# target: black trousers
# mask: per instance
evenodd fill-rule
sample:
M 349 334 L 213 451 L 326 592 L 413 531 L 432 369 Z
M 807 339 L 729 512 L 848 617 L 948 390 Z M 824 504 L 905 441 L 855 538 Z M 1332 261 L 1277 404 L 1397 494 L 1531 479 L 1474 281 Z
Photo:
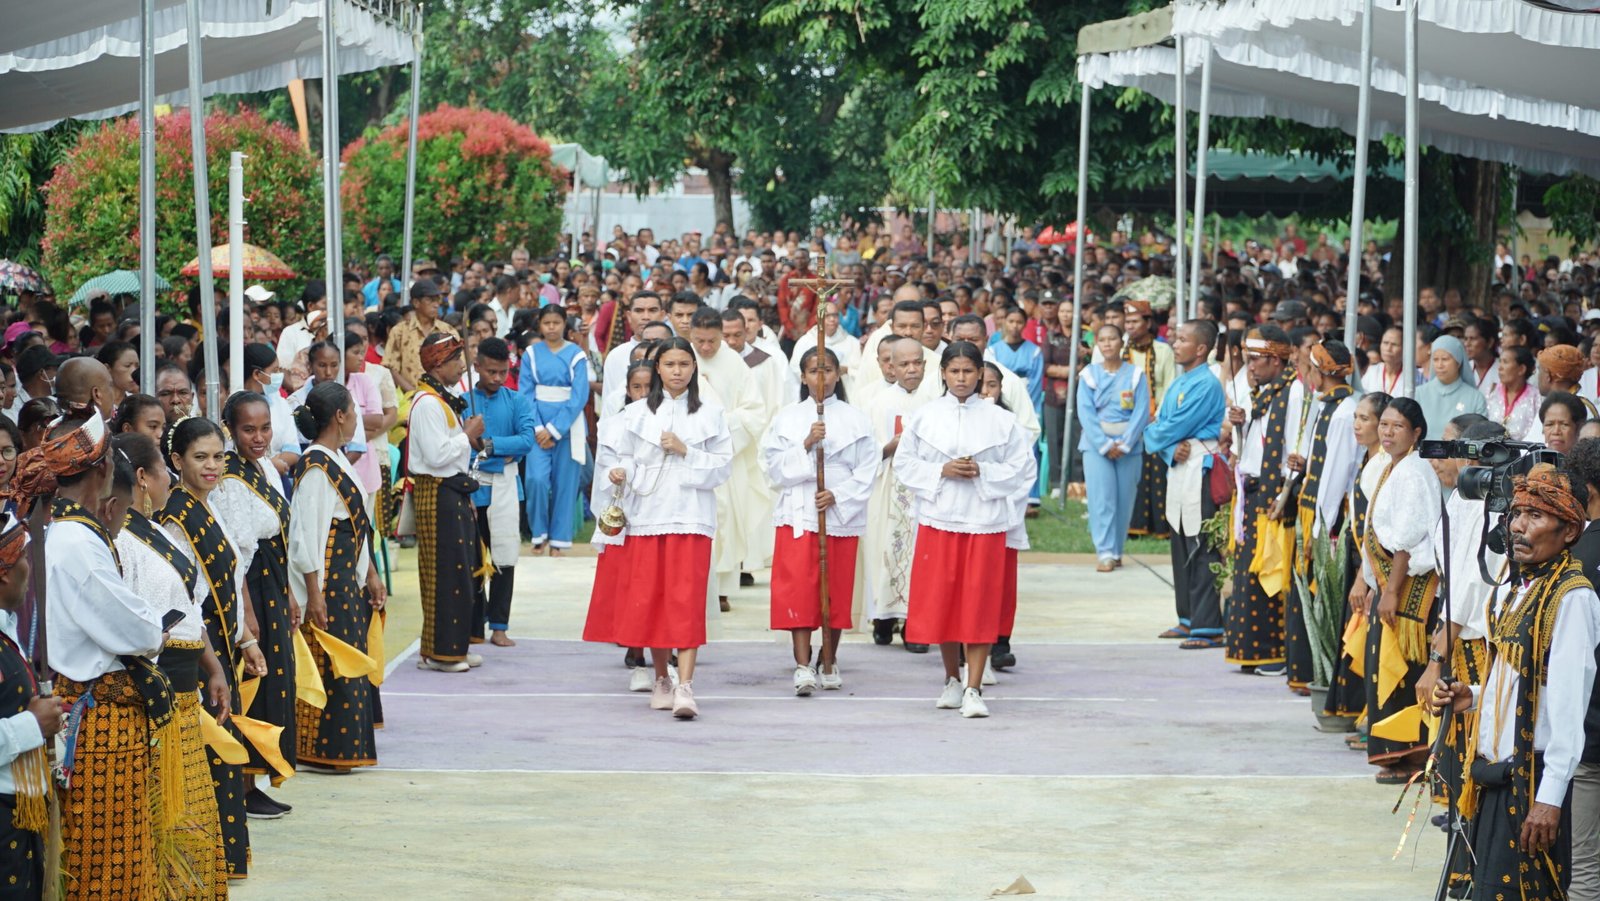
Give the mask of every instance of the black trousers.
M 1220 564 L 1222 554 L 1211 547 L 1204 536 L 1183 536 L 1174 528 L 1170 541 L 1177 615 L 1180 621 L 1188 625 L 1191 632 L 1203 636 L 1222 636 L 1223 628 L 1220 598 L 1211 564 Z M 1202 487 L 1202 517 L 1208 519 L 1215 514 L 1216 506 L 1211 500 L 1208 490 Z
M 481 581 L 476 581 L 472 637 L 478 639 L 485 638 L 485 623 L 490 629 L 503 630 L 508 628 L 515 573 L 515 566 L 507 567 L 495 567 L 486 592 Z M 488 507 L 476 507 L 479 533 L 487 539 L 489 532 Z

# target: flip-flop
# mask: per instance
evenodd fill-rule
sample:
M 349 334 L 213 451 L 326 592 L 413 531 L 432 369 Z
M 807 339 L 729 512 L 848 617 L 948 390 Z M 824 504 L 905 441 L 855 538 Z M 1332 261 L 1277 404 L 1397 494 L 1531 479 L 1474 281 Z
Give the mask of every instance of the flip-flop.
M 1180 624 L 1170 628 L 1157 636 L 1161 639 L 1181 639 L 1190 637 L 1191 633 L 1189 627 Z
M 1179 643 L 1180 649 L 1214 649 L 1223 647 L 1222 639 L 1204 636 L 1193 636 Z

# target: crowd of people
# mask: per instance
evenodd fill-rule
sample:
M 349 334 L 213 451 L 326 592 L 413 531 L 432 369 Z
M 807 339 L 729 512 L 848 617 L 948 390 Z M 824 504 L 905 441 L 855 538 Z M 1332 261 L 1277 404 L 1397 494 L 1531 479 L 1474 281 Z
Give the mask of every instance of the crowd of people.
M 377 762 L 389 541 L 416 546 L 423 617 L 419 669 L 461 675 L 486 663 L 476 645 L 509 646 L 516 560 L 524 549 L 559 557 L 591 517 L 599 559 L 583 637 L 622 649 L 631 690 L 650 694 L 650 707 L 693 720 L 696 653 L 757 571 L 771 569 L 769 626 L 791 633 L 796 696 L 841 689 L 840 635 L 857 627 L 919 655 L 938 645 L 945 674 L 935 707 L 988 717 L 983 688 L 1016 664 L 1017 560 L 1043 495 L 1084 497 L 1100 572 L 1120 569 L 1128 535 L 1171 535 L 1178 622 L 1164 636 L 1307 691 L 1334 586 L 1339 650 L 1326 681 L 1328 713 L 1363 722 L 1352 738 L 1390 783 L 1410 780 L 1428 753 L 1420 713 L 1454 704 L 1471 748 L 1456 771 L 1484 829 L 1548 822 L 1547 805 L 1575 815 L 1554 837 L 1594 839 L 1600 737 L 1583 735 L 1600 603 L 1585 580 L 1600 560 L 1577 536 L 1600 499 L 1592 330 L 1600 324 L 1590 260 L 1509 268 L 1492 308 L 1472 309 L 1457 292 L 1422 292 L 1416 373 L 1402 372 L 1398 302 L 1385 296 L 1377 247 L 1355 256 L 1363 276 L 1354 346 L 1340 342 L 1348 248 L 1298 238 L 1212 249 L 1194 319 L 1183 323 L 1135 285 L 1169 267 L 1161 237 L 1115 234 L 1091 247 L 1080 291 L 1068 256 L 1025 231 L 1008 245 L 926 247 L 912 231 L 867 226 L 831 233 L 614 233 L 538 258 L 516 247 L 501 260 L 420 261 L 405 274 L 387 256 L 289 296 L 251 285 L 244 318 L 202 335 L 197 291 L 178 316 L 158 315 L 153 395 L 141 392 L 137 299 L 101 296 L 77 311 L 31 295 L 0 315 L 0 486 L 8 506 L 0 531 L 0 684 L 6 684 L 0 800 L 14 809 L 0 867 L 25 898 L 38 895 L 52 780 L 59 800 L 68 898 L 219 897 L 250 869 L 249 824 L 291 812 L 263 790 L 299 772 L 339 775 Z M 1530 580 L 1503 603 L 1441 525 L 1468 536 L 1494 516 L 1450 489 L 1465 459 L 1420 459 L 1422 439 L 1509 436 L 1566 455 L 1518 483 L 1505 564 Z M 213 340 L 227 386 L 230 342 L 243 342 L 242 391 L 208 396 L 202 349 Z M 1571 872 L 1521 861 L 1521 878 L 1594 879 L 1576 854 Z M 1449 629 L 1436 591 L 1444 561 L 1451 560 Z M 67 738 L 53 775 L 44 744 L 59 733 Z M 343 334 L 332 334 L 329 302 L 341 304 Z M 1518 865 L 1485 853 L 1478 867 Z

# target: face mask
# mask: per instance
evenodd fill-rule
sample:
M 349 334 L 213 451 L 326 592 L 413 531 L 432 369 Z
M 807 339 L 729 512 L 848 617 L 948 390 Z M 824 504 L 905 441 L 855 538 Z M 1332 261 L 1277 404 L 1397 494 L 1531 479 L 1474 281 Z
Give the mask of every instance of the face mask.
M 552 277 L 550 273 L 540 273 L 538 276 L 538 281 L 542 284 L 546 284 L 550 283 Z
M 603 270 L 609 272 L 615 268 L 615 261 L 608 259 L 602 261 L 602 266 Z
M 281 390 L 284 375 L 281 370 L 268 376 L 267 380 L 264 386 L 268 392 L 277 393 Z

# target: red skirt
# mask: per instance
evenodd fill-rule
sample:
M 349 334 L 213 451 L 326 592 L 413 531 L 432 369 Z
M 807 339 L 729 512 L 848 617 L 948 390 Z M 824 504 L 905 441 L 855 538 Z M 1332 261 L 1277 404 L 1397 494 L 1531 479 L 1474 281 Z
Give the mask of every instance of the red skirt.
M 1012 634 L 1016 615 L 1018 591 L 1018 551 L 1008 547 L 1005 552 L 1005 561 L 1001 591 L 1001 602 L 1002 620 L 999 634 L 1008 637 Z
M 919 525 L 910 580 L 905 638 L 908 642 L 926 644 L 957 642 L 976 644 L 992 644 L 1001 632 L 1004 614 L 1000 587 L 993 567 L 1006 560 L 1005 533 L 973 534 L 949 532 L 926 525 Z
M 606 641 L 598 635 L 608 634 L 615 629 L 619 599 L 619 581 L 627 572 L 626 551 L 630 544 L 625 543 L 620 545 L 604 545 L 598 554 L 590 602 L 583 635 L 584 639 L 590 641 Z
M 627 536 L 625 557 L 611 584 L 614 613 L 609 624 L 592 620 L 586 628 L 584 639 L 629 647 L 689 649 L 706 644 L 707 581 L 710 573 L 712 538 L 698 535 L 672 534 L 655 536 Z
M 778 526 L 776 532 L 772 562 L 771 595 L 771 629 L 778 630 L 817 629 L 821 624 L 819 542 L 816 532 L 806 531 L 798 538 L 793 537 L 793 529 L 787 526 Z M 859 537 L 828 536 L 829 580 L 829 627 L 849 630 L 853 625 L 853 593 Z

